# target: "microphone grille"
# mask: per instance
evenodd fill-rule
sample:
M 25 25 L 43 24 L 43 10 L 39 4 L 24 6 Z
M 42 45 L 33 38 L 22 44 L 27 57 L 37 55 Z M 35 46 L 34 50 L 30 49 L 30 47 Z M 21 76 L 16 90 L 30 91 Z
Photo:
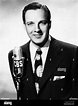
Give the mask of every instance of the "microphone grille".
M 20 46 L 18 46 L 14 48 L 13 51 L 13 55 L 15 60 L 20 60 L 22 57 L 22 50 Z

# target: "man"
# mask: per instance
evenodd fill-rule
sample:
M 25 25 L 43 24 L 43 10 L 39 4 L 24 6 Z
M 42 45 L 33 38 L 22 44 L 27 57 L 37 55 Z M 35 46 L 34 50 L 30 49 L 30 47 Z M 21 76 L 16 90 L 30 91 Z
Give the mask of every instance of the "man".
M 73 97 L 74 87 L 73 87 L 75 79 L 73 75 L 73 73 L 75 69 L 74 64 L 77 47 L 77 46 L 71 44 L 65 43 L 61 41 L 57 40 L 49 35 L 49 31 L 51 27 L 51 15 L 49 10 L 47 6 L 40 4 L 36 2 L 33 2 L 24 7 L 23 12 L 23 21 L 26 28 L 27 33 L 30 39 L 30 41 L 25 44 L 26 45 L 21 46 L 23 54 L 24 60 L 23 75 L 20 82 L 19 94 L 22 100 L 66 100 L 72 97 Z M 9 53 L 9 60 L 10 68 L 13 78 L 16 87 L 16 85 L 15 78 L 14 78 L 12 70 L 13 65 L 12 55 L 13 57 L 13 51 L 12 49 Z

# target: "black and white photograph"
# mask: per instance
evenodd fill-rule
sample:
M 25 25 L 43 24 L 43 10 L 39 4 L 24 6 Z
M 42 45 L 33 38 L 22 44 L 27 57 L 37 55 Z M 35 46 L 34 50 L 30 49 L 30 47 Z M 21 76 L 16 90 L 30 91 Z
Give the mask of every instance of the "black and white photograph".
M 9 100 L 16 100 L 47 100 L 54 101 L 59 100 L 57 101 L 64 100 L 63 105 L 75 105 L 75 100 L 77 103 L 78 99 L 78 0 L 0 0 L 0 101 L 4 99 L 4 105 L 8 105 L 6 104 L 12 105 L 12 102 L 8 101 Z

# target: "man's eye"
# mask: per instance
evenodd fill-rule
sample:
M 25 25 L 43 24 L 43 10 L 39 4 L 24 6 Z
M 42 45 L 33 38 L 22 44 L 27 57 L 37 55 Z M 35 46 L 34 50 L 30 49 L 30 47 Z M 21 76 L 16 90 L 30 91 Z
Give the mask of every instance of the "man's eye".
M 28 22 L 27 25 L 29 26 L 35 24 L 32 22 Z
M 47 22 L 48 21 L 42 21 L 41 24 L 45 25 Z

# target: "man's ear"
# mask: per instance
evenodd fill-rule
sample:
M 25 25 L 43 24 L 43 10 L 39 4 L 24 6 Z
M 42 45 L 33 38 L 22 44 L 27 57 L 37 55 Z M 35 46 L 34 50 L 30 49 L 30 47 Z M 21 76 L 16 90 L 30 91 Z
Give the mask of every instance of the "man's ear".
M 51 20 L 49 23 L 49 30 L 51 27 Z

